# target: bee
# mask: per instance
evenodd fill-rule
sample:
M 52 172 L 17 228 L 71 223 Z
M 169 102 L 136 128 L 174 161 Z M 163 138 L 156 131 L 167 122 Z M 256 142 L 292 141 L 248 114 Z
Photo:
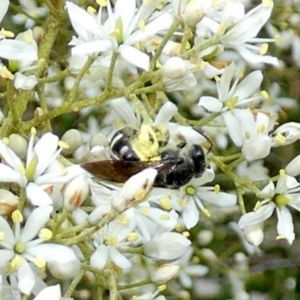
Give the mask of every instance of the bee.
M 201 177 L 206 167 L 205 155 L 201 146 L 189 143 L 182 137 L 178 138 L 178 141 L 174 142 L 174 139 L 170 139 L 169 131 L 163 126 L 158 126 L 142 125 L 141 129 L 128 126 L 121 129 L 115 133 L 110 142 L 109 150 L 111 159 L 85 163 L 80 166 L 101 179 L 118 183 L 123 183 L 131 177 L 147 168 L 152 168 L 157 169 L 158 173 L 154 183 L 154 187 L 160 187 L 173 189 L 177 189 L 189 182 L 194 177 L 198 178 Z

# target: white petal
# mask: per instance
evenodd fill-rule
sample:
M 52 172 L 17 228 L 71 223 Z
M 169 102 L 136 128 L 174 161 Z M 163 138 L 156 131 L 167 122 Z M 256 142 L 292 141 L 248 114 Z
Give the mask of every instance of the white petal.
M 34 88 L 37 83 L 38 82 L 36 77 L 34 75 L 26 76 L 19 72 L 18 72 L 15 74 L 14 85 L 16 89 L 31 90 Z
M 123 44 L 119 46 L 119 51 L 122 57 L 127 61 L 135 66 L 147 71 L 149 70 L 150 56 L 145 53 L 133 47 L 128 45 Z
M 26 193 L 27 197 L 33 205 L 37 206 L 52 205 L 53 203 L 53 202 L 49 195 L 39 186 L 32 182 L 31 182 L 27 185 L 26 189 Z
M 9 1 L 7 0 L 1 0 L 0 3 L 0 22 L 1 22 L 5 15 L 8 9 L 9 3 Z
M 176 105 L 169 101 L 165 103 L 164 104 L 160 109 L 155 119 L 154 123 L 155 125 L 160 124 L 165 124 L 169 122 L 173 116 L 177 113 L 178 109 Z
M 5 219 L 1 216 L 0 217 L 0 229 L 4 236 L 4 240 L 7 244 L 8 243 L 13 247 L 14 243 L 15 243 L 15 239 L 14 234 L 11 229 L 11 228 Z M 0 244 L 2 244 L 1 241 Z M 5 246 L 7 247 L 9 245 Z
M 295 238 L 293 220 L 292 221 L 292 216 L 290 212 L 287 208 L 283 206 L 284 207 L 277 207 L 276 210 L 278 218 L 277 229 L 278 235 L 282 238 L 286 238 L 290 245 L 291 244 L 292 244 Z
M 131 263 L 128 259 L 124 257 L 124 255 L 119 252 L 114 248 L 113 247 L 109 247 L 109 256 L 110 260 L 114 262 L 117 266 L 123 269 L 125 269 L 130 268 L 132 264 Z
M 230 136 L 233 141 L 237 146 L 241 146 L 243 141 L 243 134 L 241 133 L 241 129 L 240 124 L 234 115 L 230 112 L 226 112 L 222 114 L 222 115 Z
M 108 256 L 108 248 L 104 245 L 100 245 L 92 255 L 90 258 L 90 262 L 91 266 L 92 266 L 99 269 L 103 269 L 105 266 L 107 262 Z
M 255 211 L 244 214 L 240 219 L 238 224 L 241 229 L 245 229 L 245 228 L 254 226 L 260 224 L 271 216 L 275 208 L 275 204 L 272 202 L 267 203 L 269 204 L 264 205 Z
M 28 263 L 24 258 L 23 261 L 21 265 L 18 269 L 17 271 L 18 277 L 18 287 L 21 292 L 27 295 L 29 295 L 30 294 L 35 283 L 35 277 L 33 271 L 30 267 Z
M 42 290 L 34 299 L 35 300 L 60 300 L 61 298 L 61 292 L 59 284 L 58 284 L 54 286 L 50 286 Z
M 49 220 L 51 212 L 52 212 L 53 208 L 52 206 L 43 206 L 38 208 L 37 208 L 32 211 L 27 220 L 24 228 L 21 235 L 20 241 L 24 243 L 26 243 L 34 238 L 37 234 L 47 222 Z
M 36 49 L 34 46 L 23 41 L 9 39 L 5 39 L 0 41 L 0 57 L 10 60 L 19 60 L 21 61 L 25 59 L 28 61 L 32 61 L 33 62 L 38 60 L 38 57 Z
M 236 195 L 222 192 L 218 192 L 208 191 L 202 190 L 199 187 L 199 191 L 201 190 L 201 193 L 199 194 L 199 198 L 203 199 L 203 200 L 208 202 L 214 205 L 217 205 L 221 207 L 226 207 L 235 205 L 237 200 L 237 196 Z
M 108 50 L 112 49 L 112 42 L 108 40 L 97 40 L 88 42 L 85 43 L 79 44 L 72 48 L 72 55 L 91 55 L 98 54 L 102 52 L 108 51 Z
M 4 165 L 5 164 L 0 164 L 0 181 L 3 182 L 14 182 L 19 184 L 22 186 L 24 186 L 24 180 L 25 178 L 18 172 L 14 170 L 8 166 Z
M 0 250 L 0 268 L 7 268 L 7 266 L 10 261 L 15 255 L 14 251 L 13 250 L 1 249 Z M 0 225 L 1 227 L 1 223 Z
M 196 225 L 199 220 L 199 212 L 197 207 L 194 201 L 193 202 L 190 198 L 188 202 L 182 213 L 183 222 L 187 229 L 191 229 L 192 228 Z
M 223 106 L 222 102 L 217 99 L 217 98 L 209 96 L 201 96 L 198 105 L 201 106 L 203 106 L 207 111 L 212 112 L 217 112 L 221 111 L 221 110 Z

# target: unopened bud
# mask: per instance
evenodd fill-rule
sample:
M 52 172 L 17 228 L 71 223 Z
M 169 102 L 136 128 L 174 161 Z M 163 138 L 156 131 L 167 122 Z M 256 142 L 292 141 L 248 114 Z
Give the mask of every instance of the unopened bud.
M 247 227 L 244 230 L 245 239 L 251 244 L 255 246 L 259 246 L 262 242 L 264 238 L 264 234 L 262 229 L 261 226 L 257 225 L 253 225 L 255 226 Z
M 159 268 L 155 270 L 154 274 L 151 275 L 151 280 L 155 283 L 160 284 L 164 284 L 169 282 L 175 278 L 178 274 L 180 268 L 178 265 L 166 264 L 159 267 Z
M 121 212 L 127 208 L 135 206 L 140 203 L 143 202 L 148 195 L 153 185 L 155 179 L 157 175 L 157 170 L 152 168 L 148 168 L 137 174 L 128 179 L 123 186 L 113 198 L 112 200 L 112 204 L 115 209 Z
M 99 132 L 95 134 L 94 134 L 90 140 L 89 144 L 90 146 L 90 148 L 92 148 L 96 146 L 100 146 L 107 147 L 109 144 L 109 142 L 106 136 L 103 134 Z
M 82 144 L 82 138 L 81 134 L 78 130 L 72 129 L 64 133 L 64 134 L 61 139 L 62 141 L 66 142 L 69 146 L 69 148 L 64 148 L 61 152 L 65 155 L 70 155 L 79 148 Z
M 18 134 L 11 134 L 9 137 L 8 141 L 8 145 L 16 154 L 22 160 L 26 158 L 28 144 L 26 139 L 22 136 Z
M 179 79 L 185 76 L 188 70 L 187 66 L 185 62 L 182 58 L 178 57 L 170 57 L 163 66 L 162 69 L 162 73 L 163 77 L 166 77 L 170 79 Z
M 6 190 L 2 189 L 0 189 L 0 215 L 5 216 L 10 216 L 13 211 L 16 210 L 18 203 L 18 197 Z
M 66 186 L 64 190 L 64 205 L 66 209 L 72 211 L 79 207 L 84 201 L 89 193 L 89 189 L 87 181 L 84 175 L 79 175 L 71 180 Z
M 183 13 L 182 18 L 183 16 L 183 21 L 188 25 L 192 27 L 195 27 L 197 23 L 201 21 L 204 15 L 203 7 L 200 0 L 193 0 L 189 2 L 188 2 Z

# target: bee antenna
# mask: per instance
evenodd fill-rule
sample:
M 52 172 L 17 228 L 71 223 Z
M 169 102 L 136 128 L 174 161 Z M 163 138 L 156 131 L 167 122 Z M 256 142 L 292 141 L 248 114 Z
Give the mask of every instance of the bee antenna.
M 213 144 L 211 140 L 209 139 L 207 135 L 202 132 L 203 131 L 194 127 L 193 128 L 193 129 L 203 136 L 207 141 L 210 145 L 208 150 L 207 154 L 210 153 L 211 149 L 212 151 Z

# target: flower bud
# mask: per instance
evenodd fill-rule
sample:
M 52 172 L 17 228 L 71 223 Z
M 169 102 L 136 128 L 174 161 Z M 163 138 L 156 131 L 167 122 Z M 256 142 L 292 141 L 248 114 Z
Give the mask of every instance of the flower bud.
M 159 284 L 165 284 L 169 282 L 175 278 L 178 275 L 180 267 L 181 266 L 169 264 L 165 264 L 156 269 L 155 271 L 151 276 L 152 283 L 153 282 Z
M 178 233 L 172 232 L 168 232 L 154 237 L 151 241 L 144 243 L 144 255 L 154 260 L 157 260 L 169 262 L 174 261 L 178 259 L 188 250 L 191 243 L 189 240 L 182 235 Z
M 78 130 L 72 129 L 64 133 L 64 134 L 61 139 L 62 141 L 66 142 L 69 146 L 69 148 L 65 149 L 65 147 L 62 151 L 62 153 L 65 155 L 70 155 L 80 147 L 82 143 L 82 138 L 81 134 Z
M 94 134 L 90 140 L 89 145 L 91 149 L 96 146 L 100 146 L 107 147 L 109 144 L 109 142 L 106 136 L 100 132 Z
M 251 244 L 255 246 L 259 246 L 262 242 L 264 238 L 264 234 L 262 229 L 261 226 L 257 225 L 253 225 L 255 226 L 247 227 L 244 230 L 245 239 Z
M 137 174 L 128 179 L 123 186 L 121 190 L 119 190 L 112 200 L 112 204 L 115 209 L 121 212 L 127 208 L 135 206 L 145 200 L 146 197 L 149 193 L 153 185 L 155 179 L 157 175 L 157 170 L 152 168 L 148 168 Z
M 63 193 L 64 197 L 64 205 L 66 209 L 72 211 L 79 207 L 83 202 L 86 198 L 89 192 L 89 187 L 85 176 L 82 174 L 72 179 L 66 186 Z
M 26 157 L 28 144 L 26 139 L 22 136 L 18 134 L 12 134 L 9 136 L 8 145 L 17 155 L 20 159 L 24 160 Z
M 0 215 L 5 216 L 10 216 L 13 211 L 16 210 L 18 203 L 18 197 L 6 190 L 2 189 L 0 189 Z
M 79 272 L 81 267 L 80 261 L 76 258 L 65 263 L 57 262 L 52 261 L 47 263 L 47 268 L 48 266 L 49 270 L 53 276 L 59 279 L 65 280 L 74 278 Z
M 300 155 L 298 155 L 287 165 L 285 169 L 286 173 L 287 174 L 291 176 L 296 176 L 300 175 Z
M 193 0 L 189 2 L 188 2 L 182 15 L 183 20 L 185 23 L 186 24 L 192 27 L 195 27 L 197 23 L 201 21 L 204 15 L 204 12 L 203 7 L 201 3 L 201 0 Z
M 183 90 L 194 87 L 198 83 L 195 77 L 191 71 L 188 67 L 188 63 L 179 57 L 171 57 L 166 61 L 161 70 L 162 74 L 162 81 L 166 90 L 166 91 L 170 91 Z

